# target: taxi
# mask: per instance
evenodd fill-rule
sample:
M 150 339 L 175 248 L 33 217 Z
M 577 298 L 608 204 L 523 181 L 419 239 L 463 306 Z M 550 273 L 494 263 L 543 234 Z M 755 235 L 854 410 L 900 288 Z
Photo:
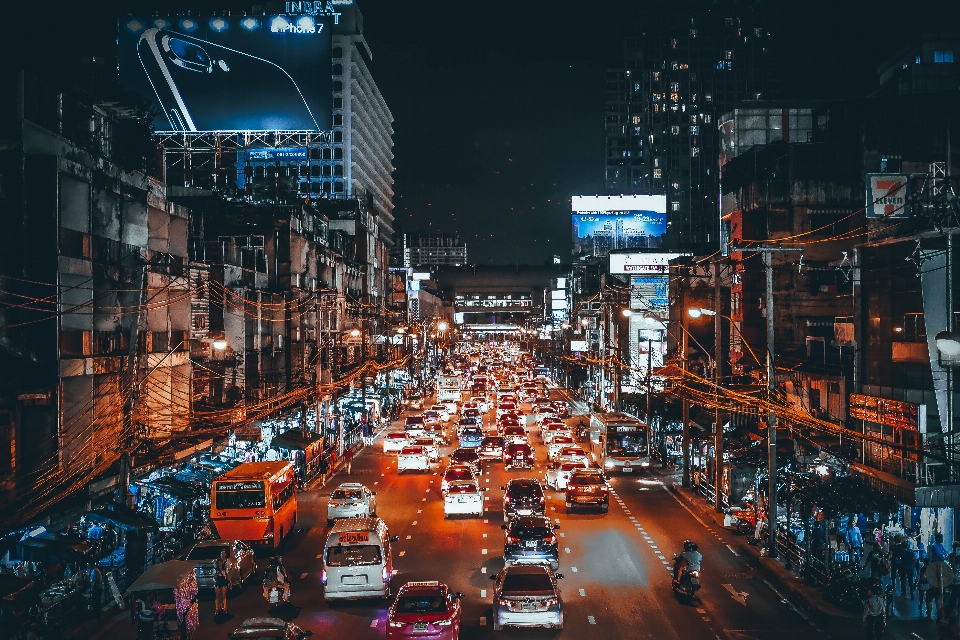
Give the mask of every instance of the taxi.
M 453 481 L 448 484 L 444 493 L 444 518 L 453 515 L 465 515 L 482 516 L 484 511 L 483 491 L 475 479 Z
M 569 462 L 582 462 L 588 466 L 590 459 L 581 447 L 565 447 L 557 454 L 556 458 L 558 463 Z
M 327 507 L 328 524 L 333 524 L 334 520 L 342 518 L 363 517 L 376 516 L 376 493 L 360 483 L 341 483 L 338 488 L 331 493 Z
M 465 480 L 475 480 L 476 475 L 471 467 L 464 465 L 450 465 L 445 471 L 441 481 L 441 493 L 445 493 L 449 484 L 453 482 Z
M 403 432 L 393 432 L 386 435 L 383 440 L 383 453 L 398 452 L 408 445 L 409 441 L 408 435 Z
M 422 446 L 406 446 L 398 453 L 397 468 L 398 473 L 406 470 L 429 471 L 430 467 L 430 462 L 428 454 Z
M 461 593 L 452 592 L 447 585 L 436 581 L 424 581 L 422 582 L 409 582 L 402 586 L 388 612 L 387 627 L 387 638 L 395 640 L 414 638 L 428 638 L 432 640 L 457 640 L 459 636 L 461 613 L 460 599 L 465 596 Z
M 552 460 L 556 458 L 563 449 L 577 446 L 576 442 L 572 436 L 566 435 L 555 435 L 551 440 L 548 446 L 548 459 Z

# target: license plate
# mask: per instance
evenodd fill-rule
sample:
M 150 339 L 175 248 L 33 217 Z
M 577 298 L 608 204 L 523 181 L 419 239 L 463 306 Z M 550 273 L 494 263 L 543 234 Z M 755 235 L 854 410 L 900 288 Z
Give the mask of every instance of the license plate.
M 529 540 L 525 542 L 525 546 L 529 548 L 535 548 L 536 546 L 536 541 L 534 540 Z
M 428 631 L 428 623 L 414 623 L 413 627 L 415 632 L 424 632 Z
M 353 576 L 342 576 L 342 584 L 347 585 L 362 585 L 367 584 L 367 575 Z
M 536 610 L 536 603 L 530 602 L 525 602 L 521 603 L 521 610 L 526 611 L 532 611 Z
M 625 473 L 629 473 L 633 471 L 633 468 L 629 466 L 625 466 L 623 469 L 624 474 Z

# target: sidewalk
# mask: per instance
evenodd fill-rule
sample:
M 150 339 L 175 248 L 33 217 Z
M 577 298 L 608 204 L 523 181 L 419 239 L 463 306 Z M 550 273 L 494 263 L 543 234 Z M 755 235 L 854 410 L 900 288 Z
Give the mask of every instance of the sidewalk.
M 801 604 L 807 609 L 846 622 L 843 626 L 858 624 L 861 615 L 859 611 L 847 611 L 825 601 L 820 590 L 804 582 L 802 578 L 784 565 L 781 561 L 761 555 L 760 546 L 749 544 L 746 537 L 740 537 L 737 546 L 744 555 L 753 559 L 756 564 L 767 576 L 778 591 Z M 894 615 L 888 622 L 886 637 L 896 640 L 934 640 L 940 637 L 936 621 L 919 617 L 918 602 L 897 594 L 894 599 Z M 712 520 L 719 528 L 723 528 L 724 514 L 718 513 L 699 494 L 672 483 L 668 488 L 699 515 L 707 520 Z

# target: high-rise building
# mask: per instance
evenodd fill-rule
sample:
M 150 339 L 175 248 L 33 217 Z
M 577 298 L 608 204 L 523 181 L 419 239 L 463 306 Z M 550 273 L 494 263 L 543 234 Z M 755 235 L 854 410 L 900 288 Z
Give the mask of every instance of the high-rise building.
M 624 43 L 624 65 L 607 71 L 606 146 L 606 187 L 610 194 L 654 194 L 667 196 L 668 229 L 663 246 L 712 252 L 719 244 L 718 116 L 731 110 L 738 101 L 768 99 L 776 90 L 771 85 L 774 31 L 759 4 L 715 2 L 708 11 L 691 3 L 679 3 L 649 16 Z
M 467 248 L 465 242 L 461 241 L 457 234 L 443 233 L 431 233 L 429 234 L 404 234 L 402 242 L 402 266 L 408 267 L 425 266 L 461 266 L 467 264 Z

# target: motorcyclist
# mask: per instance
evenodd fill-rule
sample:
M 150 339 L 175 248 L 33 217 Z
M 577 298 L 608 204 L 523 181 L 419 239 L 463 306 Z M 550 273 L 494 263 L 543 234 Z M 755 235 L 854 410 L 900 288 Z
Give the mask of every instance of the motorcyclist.
M 284 603 L 289 603 L 291 591 L 288 573 L 283 565 L 281 556 L 274 556 L 270 558 L 270 567 L 265 571 L 263 587 L 265 599 L 269 600 L 270 596 L 270 590 L 274 587 L 278 588 L 281 592 L 281 598 Z
M 698 551 L 698 545 L 689 539 L 683 542 L 684 551 L 677 556 L 674 565 L 674 580 L 679 581 L 690 571 L 699 571 L 701 566 L 702 556 Z

